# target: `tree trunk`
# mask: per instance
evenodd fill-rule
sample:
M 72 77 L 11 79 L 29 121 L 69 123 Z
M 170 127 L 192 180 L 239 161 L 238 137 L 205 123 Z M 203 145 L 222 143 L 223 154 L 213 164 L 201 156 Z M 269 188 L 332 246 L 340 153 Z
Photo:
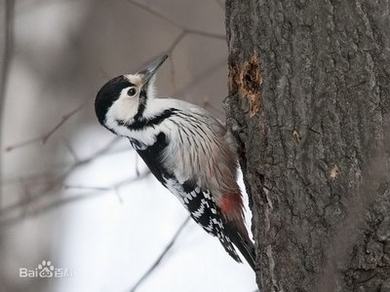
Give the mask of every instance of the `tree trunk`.
M 239 145 L 240 161 L 250 199 L 253 216 L 253 230 L 258 261 L 257 282 L 261 291 L 375 291 L 390 292 L 390 97 L 390 3 L 384 0 L 331 0 L 319 1 L 297 0 L 287 1 L 243 0 L 226 0 L 226 23 L 229 52 L 229 96 L 226 100 L 227 121 Z

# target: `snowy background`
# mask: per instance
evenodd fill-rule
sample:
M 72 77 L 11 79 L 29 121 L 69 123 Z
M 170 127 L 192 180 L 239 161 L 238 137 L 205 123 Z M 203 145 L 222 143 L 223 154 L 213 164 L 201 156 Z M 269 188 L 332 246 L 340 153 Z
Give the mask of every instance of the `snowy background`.
M 227 95 L 226 44 L 224 37 L 224 7 L 220 1 L 162 0 L 104 0 L 100 1 L 44 0 L 15 1 L 14 18 L 14 40 L 3 113 L 2 130 L 2 192 L 0 204 L 0 291 L 92 291 L 130 291 L 161 254 L 173 237 L 188 215 L 177 199 L 157 182 L 125 140 L 117 139 L 97 123 L 94 112 L 93 101 L 97 91 L 107 80 L 120 74 L 134 72 L 158 54 L 168 50 L 171 57 L 159 71 L 157 86 L 160 95 L 178 97 L 203 106 L 223 119 L 222 99 Z M 256 290 L 254 274 L 247 264 L 237 264 L 225 253 L 218 240 L 209 236 L 190 220 L 177 237 L 172 247 L 155 270 L 137 287 L 136 291 L 192 291 L 251 292 Z M 63 278 L 19 278 L 19 267 L 35 269 L 44 260 L 50 260 L 56 268 L 67 268 L 73 275 Z

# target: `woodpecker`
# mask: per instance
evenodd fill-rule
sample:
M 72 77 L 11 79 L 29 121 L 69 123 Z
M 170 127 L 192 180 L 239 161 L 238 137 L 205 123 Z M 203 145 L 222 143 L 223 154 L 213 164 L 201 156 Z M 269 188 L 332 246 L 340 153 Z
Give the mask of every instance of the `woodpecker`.
M 238 160 L 228 131 L 211 113 L 196 105 L 173 98 L 156 98 L 154 89 L 155 73 L 168 57 L 164 55 L 157 58 L 142 70 L 135 74 L 121 75 L 110 80 L 98 91 L 95 101 L 95 110 L 99 123 L 116 135 L 126 137 L 153 174 L 169 191 L 175 195 L 189 212 L 192 218 L 210 234 L 217 237 L 228 254 L 237 262 L 242 262 L 234 246 L 235 245 L 254 270 L 255 264 L 254 245 L 250 239 L 244 223 L 242 196 L 237 181 Z

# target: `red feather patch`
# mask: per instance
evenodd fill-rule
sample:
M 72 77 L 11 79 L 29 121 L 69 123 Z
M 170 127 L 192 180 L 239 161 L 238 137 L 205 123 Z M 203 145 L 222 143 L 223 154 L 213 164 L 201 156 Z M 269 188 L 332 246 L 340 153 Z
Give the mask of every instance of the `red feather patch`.
M 230 217 L 234 217 L 241 214 L 242 210 L 242 200 L 240 194 L 226 194 L 219 200 L 219 204 L 218 204 L 221 210 L 224 215 Z

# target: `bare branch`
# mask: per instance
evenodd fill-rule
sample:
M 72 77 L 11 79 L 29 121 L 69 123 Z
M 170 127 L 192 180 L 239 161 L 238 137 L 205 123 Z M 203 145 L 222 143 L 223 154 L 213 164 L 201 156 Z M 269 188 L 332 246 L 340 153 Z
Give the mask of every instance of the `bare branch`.
M 226 40 L 226 36 L 223 34 L 219 34 L 207 32 L 202 31 L 193 29 L 184 29 L 184 32 L 191 34 L 198 35 L 210 38 L 214 38 L 216 39 L 225 41 Z
M 57 171 L 66 170 L 73 166 L 73 164 L 70 165 L 67 165 L 61 166 L 58 168 L 54 168 L 50 170 L 42 171 L 44 172 L 33 173 L 25 176 L 13 178 L 4 179 L 0 181 L 1 186 L 2 185 L 6 185 L 19 184 L 22 180 L 26 182 L 36 181 L 43 180 L 43 179 L 50 180 L 49 178 L 54 176 L 54 173 Z M 117 149 L 113 151 L 111 150 L 112 146 L 108 145 L 110 149 L 109 149 L 103 153 L 99 153 L 96 157 L 96 159 L 107 155 L 126 153 L 129 151 L 128 147 L 126 148 Z M 82 159 L 78 158 L 76 159 L 74 156 L 74 162 L 72 163 L 77 163 Z M 102 148 L 106 148 L 108 146 L 106 146 Z M 117 140 L 113 141 L 116 142 Z M 136 154 L 135 150 L 134 153 Z M 65 146 L 67 146 L 66 143 Z M 139 169 L 138 172 L 139 174 Z
M 65 138 L 64 140 L 64 144 L 67 149 L 75 162 L 76 163 L 80 160 L 78 156 L 73 148 L 70 144 Z
M 139 163 L 139 157 L 137 153 L 138 152 L 133 151 L 135 152 L 135 167 L 136 175 L 139 176 L 140 176 Z
M 73 185 L 64 185 L 64 188 L 67 189 L 89 190 L 96 191 L 111 191 L 118 190 L 122 187 L 129 184 L 130 183 L 136 181 L 137 178 L 142 179 L 149 175 L 151 172 L 148 170 L 136 175 L 136 177 L 134 178 L 127 179 L 119 182 L 108 187 L 91 186 Z
M 176 27 L 181 28 L 180 24 L 171 19 L 159 12 L 150 8 L 150 7 L 146 5 L 141 3 L 134 0 L 128 0 L 128 2 L 137 7 L 147 12 L 152 15 L 165 21 Z
M 112 189 L 112 187 L 102 187 L 90 186 L 72 185 L 66 185 L 65 183 L 64 188 L 64 189 L 69 190 L 81 190 L 98 191 L 111 191 Z
M 146 5 L 141 3 L 134 0 L 128 0 L 128 2 L 151 14 L 152 15 L 165 21 L 180 29 L 184 32 L 189 33 L 201 35 L 208 37 L 225 40 L 225 35 L 211 33 L 199 30 L 191 29 L 184 26 L 175 21 L 161 13 L 153 9 Z
M 130 290 L 130 292 L 135 292 L 140 285 L 146 280 L 161 263 L 173 246 L 182 232 L 189 222 L 191 217 L 189 215 L 179 227 L 170 241 L 159 256 L 151 266 L 141 277 L 136 283 Z
M 226 39 L 225 35 L 216 34 L 212 33 L 205 32 L 197 30 L 189 29 L 183 29 L 177 36 L 173 41 L 170 47 L 166 51 L 169 55 L 172 54 L 175 49 L 182 40 L 188 35 L 197 35 L 205 37 L 213 38 L 221 40 L 225 40 Z
M 64 124 L 72 117 L 83 109 L 88 103 L 89 102 L 85 102 L 66 114 L 62 116 L 59 122 L 47 132 L 35 138 L 30 139 L 13 145 L 11 145 L 5 148 L 5 151 L 8 152 L 12 151 L 18 148 L 20 148 L 34 144 L 38 142 L 45 144 L 54 133 Z
M 52 191 L 73 172 L 77 168 L 87 164 L 109 151 L 110 149 L 120 138 L 116 137 L 105 146 L 98 150 L 88 158 L 77 161 L 72 165 L 62 174 L 57 177 L 55 177 L 42 193 L 38 196 L 34 196 L 28 203 L 37 203 L 45 198 L 50 195 L 50 191 Z M 10 213 L 20 208 L 26 208 L 26 203 L 24 199 L 13 204 L 8 206 L 1 209 L 0 216 L 6 216 Z
M 180 42 L 183 40 L 187 33 L 184 30 L 178 34 L 178 35 L 173 41 L 171 45 L 167 50 L 167 54 L 171 55 L 172 53 Z
M 23 219 L 27 216 L 31 216 L 33 217 L 47 212 L 53 209 L 59 208 L 69 204 L 83 200 L 96 197 L 101 196 L 111 191 L 116 191 L 120 188 L 124 186 L 145 178 L 150 174 L 150 171 L 146 171 L 139 176 L 132 178 L 124 180 L 109 187 L 81 186 L 64 186 L 69 189 L 75 188 L 85 190 L 92 190 L 92 193 L 64 196 L 66 197 L 60 197 L 34 208 L 30 204 L 38 204 L 39 200 L 29 197 L 27 204 L 23 202 L 19 202 L 20 206 L 11 205 L 12 210 L 15 210 L 19 207 L 24 207 L 28 206 L 30 210 L 26 209 L 22 213 L 10 218 L 7 218 L 8 213 L 10 213 L 10 209 L 7 208 L 2 210 L 1 214 L 0 227 L 1 227 L 0 232 L 5 226 L 10 226 L 18 222 Z M 41 198 L 42 196 L 37 197 Z

